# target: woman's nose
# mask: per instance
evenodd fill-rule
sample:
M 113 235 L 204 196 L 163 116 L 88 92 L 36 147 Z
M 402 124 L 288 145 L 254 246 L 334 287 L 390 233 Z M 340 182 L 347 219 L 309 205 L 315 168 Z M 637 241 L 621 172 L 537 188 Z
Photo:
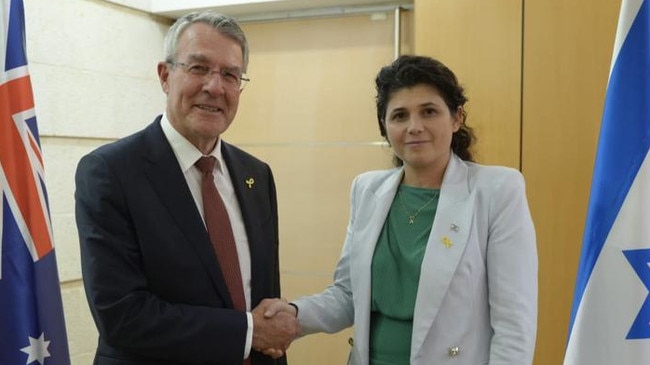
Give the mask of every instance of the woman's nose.
M 421 119 L 417 117 L 413 117 L 408 121 L 408 125 L 407 129 L 409 133 L 417 133 L 422 131 L 423 129 L 423 124 Z

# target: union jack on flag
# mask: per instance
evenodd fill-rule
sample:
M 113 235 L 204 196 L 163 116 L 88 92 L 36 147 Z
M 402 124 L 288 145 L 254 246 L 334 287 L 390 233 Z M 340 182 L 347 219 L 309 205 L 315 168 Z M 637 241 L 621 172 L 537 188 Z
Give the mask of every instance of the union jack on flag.
M 22 0 L 0 0 L 0 121 L 0 361 L 0 365 L 69 365 L 70 361 L 63 314 L 61 296 L 49 214 L 48 201 L 44 180 L 44 171 L 25 47 L 24 10 Z

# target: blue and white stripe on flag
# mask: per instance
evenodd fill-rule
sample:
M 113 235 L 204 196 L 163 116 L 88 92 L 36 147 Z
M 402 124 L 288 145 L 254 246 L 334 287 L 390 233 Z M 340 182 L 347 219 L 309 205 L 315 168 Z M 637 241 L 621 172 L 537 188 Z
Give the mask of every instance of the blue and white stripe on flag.
M 588 212 L 569 328 L 569 337 L 563 365 L 650 364 L 650 160 L 648 154 L 650 143 L 650 12 L 648 0 L 623 0 L 610 71 L 592 183 Z

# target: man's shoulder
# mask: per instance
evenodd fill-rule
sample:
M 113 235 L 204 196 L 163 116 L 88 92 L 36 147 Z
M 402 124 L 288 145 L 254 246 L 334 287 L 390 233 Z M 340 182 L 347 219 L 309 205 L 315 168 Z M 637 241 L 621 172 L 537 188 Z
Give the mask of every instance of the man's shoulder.
M 159 134 L 162 136 L 162 130 L 159 124 L 159 119 L 156 120 L 143 129 L 125 137 L 121 138 L 98 147 L 90 153 L 107 158 L 126 158 L 133 157 L 141 151 L 143 151 L 148 144 L 149 146 L 148 140 L 151 140 L 152 136 Z
M 235 159 L 245 164 L 248 164 L 264 166 L 268 166 L 268 164 L 257 157 L 253 155 L 239 147 L 232 144 L 226 142 L 222 140 L 222 151 L 226 159 Z

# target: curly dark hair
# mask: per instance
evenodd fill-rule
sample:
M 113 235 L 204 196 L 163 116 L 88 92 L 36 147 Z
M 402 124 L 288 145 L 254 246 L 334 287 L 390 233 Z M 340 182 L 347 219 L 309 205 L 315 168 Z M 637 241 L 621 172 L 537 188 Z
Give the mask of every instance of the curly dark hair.
M 465 161 L 474 161 L 470 149 L 476 139 L 471 127 L 467 126 L 466 121 L 467 115 L 463 107 L 468 99 L 464 94 L 464 89 L 460 86 L 454 73 L 440 61 L 424 56 L 404 55 L 397 58 L 394 62 L 380 70 L 375 80 L 377 93 L 376 98 L 377 117 L 381 136 L 387 139 L 385 123 L 388 102 L 392 95 L 398 90 L 424 84 L 434 87 L 439 93 L 452 113 L 460 108 L 462 112 L 462 118 L 459 130 L 452 135 L 451 147 L 453 152 Z M 401 166 L 404 162 L 394 155 L 394 162 L 396 166 Z

